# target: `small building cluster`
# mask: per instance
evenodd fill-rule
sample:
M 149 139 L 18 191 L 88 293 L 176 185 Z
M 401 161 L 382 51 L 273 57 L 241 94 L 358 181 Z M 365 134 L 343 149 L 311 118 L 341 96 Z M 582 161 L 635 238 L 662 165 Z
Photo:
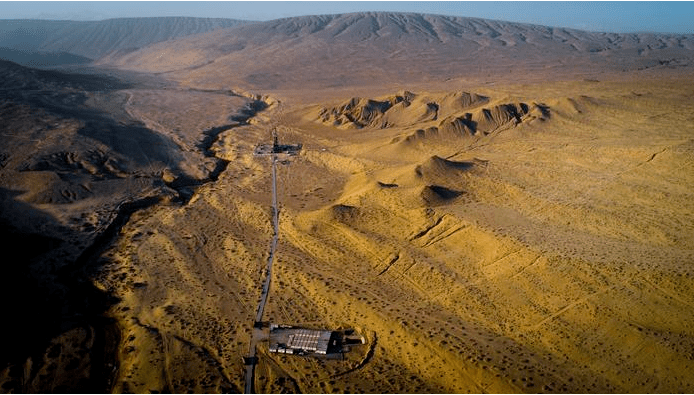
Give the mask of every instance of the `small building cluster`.
M 269 345 L 268 350 L 273 353 L 290 354 L 304 356 L 324 356 L 328 358 L 342 358 L 343 354 L 350 351 L 352 347 L 362 345 L 366 343 L 364 337 L 355 333 L 353 329 L 333 331 L 302 328 L 287 325 L 269 324 Z
M 273 144 L 260 144 L 256 147 L 254 151 L 254 155 L 258 156 L 278 154 L 297 155 L 301 151 L 302 147 L 302 143 L 294 144 L 280 144 L 276 135 L 274 135 Z
M 337 340 L 332 331 L 316 330 L 300 328 L 270 324 L 270 339 L 269 352 L 302 355 L 316 354 L 327 355 L 332 346 L 337 346 Z

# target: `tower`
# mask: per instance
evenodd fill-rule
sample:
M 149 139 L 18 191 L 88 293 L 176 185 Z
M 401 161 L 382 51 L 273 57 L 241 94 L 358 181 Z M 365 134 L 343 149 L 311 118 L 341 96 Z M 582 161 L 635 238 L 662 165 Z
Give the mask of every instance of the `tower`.
M 273 148 L 272 152 L 274 153 L 278 153 L 279 152 L 279 148 L 278 137 L 276 129 L 273 129 L 272 133 L 273 135 Z

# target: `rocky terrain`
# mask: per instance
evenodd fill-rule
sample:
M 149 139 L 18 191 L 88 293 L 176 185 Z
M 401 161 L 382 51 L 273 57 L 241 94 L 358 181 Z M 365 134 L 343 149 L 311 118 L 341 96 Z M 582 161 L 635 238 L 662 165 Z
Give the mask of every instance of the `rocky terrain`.
M 283 144 L 303 143 L 301 154 L 278 161 L 279 239 L 263 321 L 320 329 L 355 329 L 368 343 L 335 360 L 270 353 L 261 342 L 253 384 L 255 392 L 501 393 L 686 392 L 694 391 L 694 195 L 693 37 L 685 35 L 606 34 L 475 19 L 413 14 L 362 13 L 292 18 L 234 26 L 147 45 L 128 52 L 106 47 L 89 69 L 38 70 L 2 61 L 0 88 L 0 223 L 7 256 L 0 275 L 8 325 L 3 326 L 0 377 L 2 392 L 242 392 L 244 368 L 272 238 L 271 158 L 253 155 L 257 144 L 271 142 L 273 127 Z

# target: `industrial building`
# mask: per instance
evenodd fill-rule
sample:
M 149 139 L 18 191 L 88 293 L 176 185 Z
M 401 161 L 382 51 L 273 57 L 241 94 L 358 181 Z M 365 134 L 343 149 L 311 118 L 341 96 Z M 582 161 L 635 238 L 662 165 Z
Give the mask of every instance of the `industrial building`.
M 289 354 L 304 355 L 316 354 L 325 355 L 332 351 L 339 352 L 341 348 L 334 331 L 316 330 L 301 328 L 296 328 L 289 326 L 270 324 L 269 352 Z

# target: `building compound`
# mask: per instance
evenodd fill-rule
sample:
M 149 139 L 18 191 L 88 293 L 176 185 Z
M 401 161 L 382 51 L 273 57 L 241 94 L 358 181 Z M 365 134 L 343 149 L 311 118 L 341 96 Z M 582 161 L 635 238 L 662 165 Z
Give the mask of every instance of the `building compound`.
M 303 355 L 315 354 L 324 355 L 328 354 L 330 349 L 338 347 L 338 341 L 334 332 L 330 331 L 289 327 L 270 324 L 269 352 L 279 353 Z

